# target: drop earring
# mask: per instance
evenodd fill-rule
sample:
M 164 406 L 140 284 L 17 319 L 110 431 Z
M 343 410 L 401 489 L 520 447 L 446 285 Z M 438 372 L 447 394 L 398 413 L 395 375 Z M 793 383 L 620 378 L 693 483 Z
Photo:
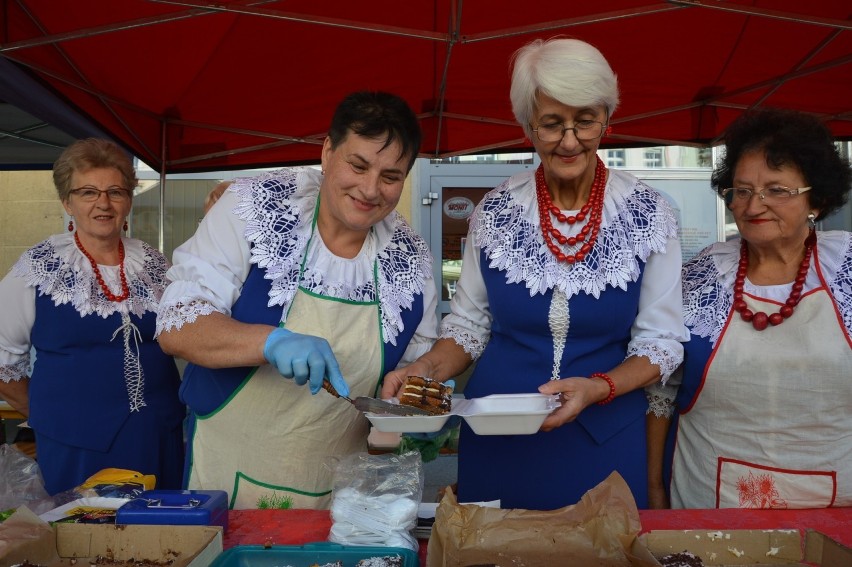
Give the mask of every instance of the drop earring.
M 128 231 L 128 223 L 126 219 L 125 220 L 123 226 L 124 233 Z
M 67 228 L 69 232 L 73 232 L 74 229 L 73 218 L 69 220 L 69 222 Z
M 811 212 L 807 217 L 808 225 L 810 229 L 814 229 L 815 227 L 815 219 L 816 217 L 815 213 Z

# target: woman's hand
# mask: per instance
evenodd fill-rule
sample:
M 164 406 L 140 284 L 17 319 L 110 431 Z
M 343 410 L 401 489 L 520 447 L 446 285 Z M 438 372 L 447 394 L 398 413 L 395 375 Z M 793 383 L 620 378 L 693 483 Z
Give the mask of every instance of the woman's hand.
M 551 413 L 545 420 L 541 427 L 541 431 L 549 431 L 572 421 L 577 417 L 582 410 L 593 403 L 606 398 L 609 392 L 609 388 L 606 382 L 582 377 L 571 377 L 558 380 L 552 380 L 539 387 L 539 392 L 550 395 L 559 394 L 562 405 Z
M 469 367 L 472 361 L 471 356 L 458 344 L 452 339 L 442 338 L 437 340 L 430 350 L 408 365 L 389 372 L 385 375 L 381 392 L 381 398 L 386 399 L 398 396 L 399 391 L 407 376 L 419 376 L 443 382 L 460 374 Z
M 264 346 L 263 353 L 266 360 L 276 368 L 282 376 L 292 379 L 300 386 L 308 383 L 312 394 L 318 393 L 322 387 L 324 378 L 328 380 L 340 396 L 349 396 L 350 392 L 349 387 L 342 375 L 335 357 L 329 344 L 325 339 L 309 335 L 295 333 L 285 328 L 276 328 L 269 335 Z
M 25 417 L 29 417 L 29 408 L 28 389 L 30 381 L 30 377 L 24 376 L 17 380 L 6 381 L 0 380 L 0 399 L 5 401 L 16 411 L 20 413 Z

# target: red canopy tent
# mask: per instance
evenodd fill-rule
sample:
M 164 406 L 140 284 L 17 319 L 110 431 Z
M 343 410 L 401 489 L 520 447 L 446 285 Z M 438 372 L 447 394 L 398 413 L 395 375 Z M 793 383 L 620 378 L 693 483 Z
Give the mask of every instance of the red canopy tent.
M 53 0 L 0 0 L 0 53 L 29 72 L 93 120 L 155 169 L 169 173 L 315 162 L 334 106 L 346 93 L 360 89 L 388 90 L 404 96 L 420 115 L 425 133 L 422 156 L 431 157 L 529 149 L 520 129 L 514 122 L 508 98 L 509 60 L 514 50 L 532 39 L 563 35 L 581 38 L 600 48 L 619 76 L 623 99 L 603 146 L 662 145 L 713 145 L 733 117 L 750 106 L 782 106 L 815 113 L 842 139 L 852 139 L 852 7 L 848 0 L 607 0 L 598 2 L 470 0 L 399 1 L 283 0 L 80 0 L 58 3 Z

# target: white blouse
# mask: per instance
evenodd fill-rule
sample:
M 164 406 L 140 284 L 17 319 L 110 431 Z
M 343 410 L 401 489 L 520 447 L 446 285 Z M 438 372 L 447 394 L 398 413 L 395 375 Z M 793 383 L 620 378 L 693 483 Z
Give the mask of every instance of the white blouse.
M 402 310 L 410 308 L 415 295 L 422 293 L 424 314 L 399 365 L 407 364 L 429 350 L 437 335 L 437 292 L 431 274 L 432 257 L 424 241 L 412 231 L 398 213 L 393 212 L 370 231 L 359 254 L 351 259 L 338 257 L 329 251 L 318 232 L 311 229 L 322 173 L 312 168 L 294 168 L 236 180 L 202 220 L 194 236 L 174 251 L 172 267 L 167 274 L 170 283 L 161 301 L 157 324 L 157 334 L 216 311 L 229 316 L 253 263 L 265 269 L 267 278 L 272 280 L 268 304 L 281 306 L 281 320 L 285 322 L 288 309 L 299 285 L 320 295 L 359 301 L 375 300 L 377 293 L 375 267 L 379 263 L 379 288 L 385 340 L 393 344 L 402 328 Z M 390 282 L 383 277 L 384 269 L 409 271 L 407 275 Z M 400 241 L 393 239 L 395 233 L 407 237 Z M 299 274 L 304 259 L 304 271 Z

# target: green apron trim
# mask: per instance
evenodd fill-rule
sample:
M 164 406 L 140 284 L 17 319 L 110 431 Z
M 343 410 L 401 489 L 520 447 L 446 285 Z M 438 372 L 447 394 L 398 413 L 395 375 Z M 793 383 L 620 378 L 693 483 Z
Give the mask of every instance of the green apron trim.
M 196 414 L 196 420 L 204 420 L 212 417 L 225 407 L 226 407 L 231 400 L 238 394 L 249 381 L 257 371 L 259 367 L 256 366 L 251 370 L 237 388 L 229 395 L 227 399 L 223 401 L 218 408 L 204 415 Z
M 300 490 L 294 488 L 276 485 L 259 481 L 243 473 L 238 471 L 235 477 L 231 500 L 228 507 L 232 509 L 236 502 L 238 495 L 240 479 L 244 479 L 253 485 L 271 489 L 277 491 L 287 492 L 304 496 L 319 498 L 330 494 L 332 490 L 320 492 L 311 492 Z
M 381 305 L 379 301 L 377 312 L 378 322 L 378 328 L 380 336 L 381 368 L 378 381 L 374 390 L 373 397 L 378 398 L 383 385 L 384 377 L 386 373 L 385 364 L 386 359 L 385 354 L 385 338 L 383 330 Z M 374 269 L 374 283 L 378 298 L 378 267 L 377 262 L 374 262 L 373 271 Z
M 333 297 L 322 295 L 299 286 L 300 290 L 307 295 L 325 300 L 333 301 L 346 304 L 357 305 L 378 305 L 379 303 L 378 299 L 371 301 L 359 301 Z
M 381 367 L 374 391 L 373 397 L 378 397 L 386 373 L 385 364 L 385 340 L 382 322 L 382 307 L 379 293 L 378 276 L 378 262 L 376 258 L 373 263 L 373 276 L 374 288 L 376 291 L 376 298 L 372 301 L 357 301 L 321 295 L 306 289 L 300 285 L 299 290 L 310 296 L 325 300 L 334 301 L 346 304 L 355 305 L 377 305 L 377 310 L 379 337 L 379 345 L 381 356 Z M 311 235 L 306 246 L 300 265 L 299 276 L 299 280 L 301 283 L 307 259 L 307 254 L 316 231 L 321 196 L 318 194 L 313 217 L 311 224 Z M 289 316 L 289 310 L 292 306 L 292 301 L 288 309 Z M 370 232 L 375 231 L 371 226 Z M 284 326 L 283 323 L 278 326 Z

